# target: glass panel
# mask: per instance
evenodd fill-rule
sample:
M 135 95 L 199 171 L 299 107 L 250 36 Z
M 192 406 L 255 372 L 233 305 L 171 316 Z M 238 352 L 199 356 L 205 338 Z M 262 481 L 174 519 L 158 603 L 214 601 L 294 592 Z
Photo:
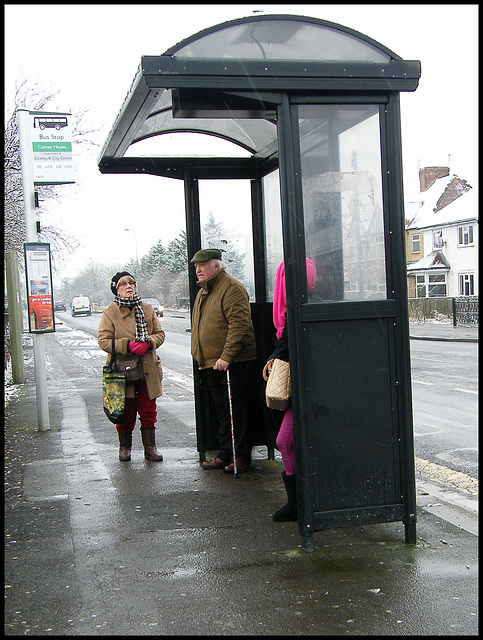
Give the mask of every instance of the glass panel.
M 417 289 L 417 298 L 422 298 L 426 297 L 426 286 L 423 284 L 418 284 Z
M 433 232 L 433 248 L 440 249 L 443 245 L 443 241 L 442 230 L 436 230 L 434 231 Z
M 429 274 L 428 293 L 428 297 L 446 297 L 446 278 L 445 274 Z
M 283 246 L 282 237 L 281 214 L 279 171 L 277 170 L 263 178 L 264 215 L 266 246 L 266 261 L 267 301 L 273 302 L 273 296 L 276 272 L 283 259 Z
M 249 21 L 219 29 L 205 35 L 196 36 L 186 44 L 181 43 L 166 52 L 180 58 L 252 59 L 269 60 L 305 60 L 328 61 L 388 62 L 391 58 L 385 49 L 376 47 L 357 36 L 332 27 L 288 19 Z
M 473 228 L 472 224 L 467 226 L 459 227 L 458 232 L 458 245 L 464 245 L 473 244 Z
M 412 237 L 412 253 L 419 253 L 420 251 L 420 234 L 413 234 Z
M 183 157 L 202 158 L 206 157 L 213 158 L 227 158 L 250 157 L 252 154 L 241 147 L 217 136 L 204 133 L 172 132 L 165 133 L 161 132 L 147 138 L 132 143 L 124 155 L 126 157 L 145 157 L 178 158 Z
M 310 297 L 310 302 L 331 301 L 355 301 L 386 298 L 386 288 L 379 122 L 378 105 L 309 105 L 300 107 L 299 114 L 306 253 L 315 263 L 317 272 L 316 284 Z
M 133 142 L 125 155 L 137 157 L 147 156 L 170 157 L 184 156 L 203 157 L 246 157 L 261 150 L 277 141 L 277 129 L 274 123 L 264 119 L 204 118 L 174 118 L 172 114 L 172 90 L 165 90 L 161 95 L 147 118 L 133 137 Z
M 473 296 L 474 294 L 474 278 L 473 274 L 468 275 L 469 280 L 465 283 L 465 295 L 468 295 Z
M 251 302 L 255 300 L 252 221 L 250 180 L 200 180 L 199 185 L 200 217 L 202 248 L 212 247 L 222 249 L 222 259 L 228 273 L 242 282 L 249 294 Z

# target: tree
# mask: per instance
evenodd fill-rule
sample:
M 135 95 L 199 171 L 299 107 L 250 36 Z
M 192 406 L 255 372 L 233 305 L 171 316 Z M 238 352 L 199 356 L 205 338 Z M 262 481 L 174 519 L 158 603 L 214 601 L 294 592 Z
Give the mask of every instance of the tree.
M 227 266 L 227 271 L 234 277 L 247 286 L 244 268 L 245 262 L 244 256 L 237 250 L 233 242 L 228 239 L 229 237 L 222 224 L 216 221 L 212 213 L 210 213 L 207 223 L 203 226 L 204 248 L 217 248 L 221 250 L 222 254 L 222 260 Z
M 187 235 L 185 231 L 181 231 L 179 237 L 171 241 L 168 245 L 165 261 L 165 264 L 169 271 L 174 274 L 187 271 L 188 264 L 187 259 Z
M 141 269 L 142 273 L 152 273 L 158 269 L 165 264 L 166 254 L 166 250 L 163 246 L 161 240 L 159 240 L 156 245 L 153 246 L 148 253 L 148 254 L 141 259 Z
M 110 303 L 113 298 L 109 285 L 112 276 L 115 272 L 125 269 L 118 264 L 107 265 L 92 261 L 74 278 L 67 278 L 63 280 L 62 285 L 59 289 L 54 291 L 54 299 L 65 301 L 69 305 L 73 297 L 77 295 L 87 295 L 91 301 L 103 305 Z

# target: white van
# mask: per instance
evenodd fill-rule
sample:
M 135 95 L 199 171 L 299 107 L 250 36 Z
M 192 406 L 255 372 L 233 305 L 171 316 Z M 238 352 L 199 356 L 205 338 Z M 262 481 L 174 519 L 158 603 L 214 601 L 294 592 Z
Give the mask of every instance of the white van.
M 72 317 L 84 314 L 90 316 L 92 311 L 90 301 L 87 296 L 77 296 L 72 299 L 71 308 L 71 313 Z

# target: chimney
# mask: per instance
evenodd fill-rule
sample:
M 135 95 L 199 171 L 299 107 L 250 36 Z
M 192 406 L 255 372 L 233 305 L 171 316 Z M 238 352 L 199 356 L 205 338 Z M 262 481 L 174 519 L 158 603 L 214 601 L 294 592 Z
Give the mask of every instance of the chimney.
M 419 170 L 420 192 L 423 192 L 430 188 L 436 180 L 440 178 L 449 176 L 450 171 L 449 167 L 437 166 L 430 167 L 424 167 Z

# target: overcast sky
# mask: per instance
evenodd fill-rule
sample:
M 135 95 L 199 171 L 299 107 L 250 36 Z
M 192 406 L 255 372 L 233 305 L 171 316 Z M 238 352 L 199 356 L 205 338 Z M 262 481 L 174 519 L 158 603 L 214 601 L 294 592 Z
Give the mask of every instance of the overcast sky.
M 181 40 L 205 28 L 230 20 L 260 12 L 305 15 L 331 21 L 363 33 L 384 45 L 406 60 L 420 60 L 422 65 L 421 83 L 415 92 L 401 94 L 404 183 L 406 192 L 418 190 L 418 166 L 426 164 L 447 164 L 449 159 L 451 171 L 477 188 L 478 166 L 478 69 L 477 64 L 478 4 L 339 5 L 307 4 L 184 5 L 140 4 L 35 5 L 7 4 L 5 8 L 5 86 L 8 99 L 16 80 L 21 77 L 33 82 L 39 80 L 49 89 L 59 90 L 63 111 L 74 108 L 88 109 L 92 120 L 99 129 L 98 144 L 102 146 L 127 93 L 143 55 L 159 55 Z M 136 247 L 140 258 L 160 239 L 164 246 L 184 228 L 183 186 L 179 181 L 148 176 L 101 175 L 97 167 L 98 150 L 89 159 L 76 160 L 76 187 L 64 186 L 66 197 L 51 210 L 51 221 L 77 236 L 82 246 L 67 263 L 62 275 L 71 276 L 90 260 L 109 263 L 119 251 L 128 259 L 134 258 Z

